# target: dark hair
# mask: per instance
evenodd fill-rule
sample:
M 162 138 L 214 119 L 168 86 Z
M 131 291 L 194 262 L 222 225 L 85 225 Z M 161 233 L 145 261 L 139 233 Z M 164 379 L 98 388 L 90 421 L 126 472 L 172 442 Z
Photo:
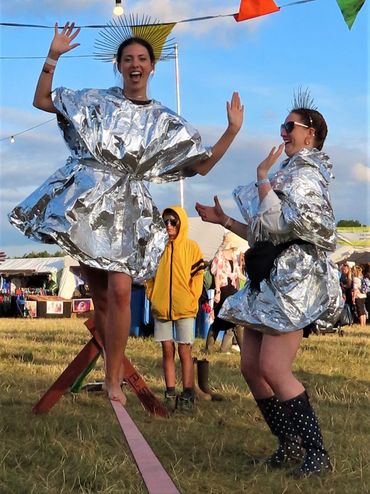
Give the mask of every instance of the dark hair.
M 328 130 L 326 122 L 324 118 L 321 113 L 316 110 L 312 109 L 304 108 L 296 108 L 291 110 L 292 113 L 296 113 L 301 117 L 302 123 L 308 126 L 313 128 L 315 131 L 315 147 L 320 151 L 323 147 L 324 142 L 327 136 Z
M 123 50 L 128 46 L 134 44 L 139 44 L 146 48 L 149 54 L 150 59 L 152 63 L 155 63 L 155 58 L 154 51 L 152 46 L 149 42 L 142 38 L 138 37 L 130 37 L 122 42 L 119 47 L 117 51 L 116 58 L 117 66 L 120 62 Z
M 162 218 L 163 218 L 165 214 L 171 214 L 175 216 L 179 219 L 180 219 L 178 214 L 174 210 L 170 208 L 166 208 L 163 212 L 162 214 Z

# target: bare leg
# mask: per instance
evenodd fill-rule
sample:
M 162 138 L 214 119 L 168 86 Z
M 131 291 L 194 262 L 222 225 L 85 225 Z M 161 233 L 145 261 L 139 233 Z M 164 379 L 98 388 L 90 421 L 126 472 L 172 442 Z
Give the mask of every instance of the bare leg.
M 165 380 L 166 386 L 167 388 L 176 386 L 176 375 L 174 357 L 175 359 L 175 343 L 171 340 L 166 341 L 162 341 L 162 362 Z
M 255 399 L 261 399 L 268 398 L 274 395 L 274 393 L 269 384 L 261 373 L 260 366 L 260 354 L 263 335 L 256 331 L 249 329 L 244 329 L 244 334 L 241 351 L 241 372 L 249 387 Z
M 213 323 L 209 327 L 206 339 L 206 351 L 210 352 L 211 354 L 215 349 L 215 343 L 217 339 L 219 331 L 213 321 Z
M 242 348 L 243 342 L 243 340 L 244 328 L 240 325 L 236 325 L 233 330 L 236 341 L 241 351 Z
M 233 331 L 231 328 L 224 330 L 224 333 L 221 345 L 220 350 L 221 353 L 225 353 L 230 352 L 232 344 L 233 336 Z
M 191 351 L 192 351 L 192 345 L 183 343 L 178 343 L 178 351 L 181 363 L 182 379 L 183 384 L 183 388 L 194 388 L 194 368 Z
M 127 274 L 116 272 L 108 272 L 108 308 L 105 339 L 106 361 L 106 375 L 105 379 L 106 387 L 109 398 L 121 402 L 123 406 L 126 402 L 126 398 L 121 389 L 122 358 L 127 344 L 131 322 L 131 311 L 130 304 L 132 279 Z
M 88 283 L 90 292 L 94 303 L 94 324 L 104 342 L 105 340 L 105 335 L 107 312 L 108 303 L 107 302 L 108 276 L 107 271 L 88 267 L 88 266 L 83 265 L 81 266 L 84 278 L 86 278 Z
M 273 391 L 279 400 L 284 401 L 291 399 L 304 392 L 304 387 L 293 374 L 292 369 L 292 365 L 297 353 L 303 334 L 302 330 L 301 330 L 277 336 L 263 335 L 260 353 L 260 369 L 262 375 Z

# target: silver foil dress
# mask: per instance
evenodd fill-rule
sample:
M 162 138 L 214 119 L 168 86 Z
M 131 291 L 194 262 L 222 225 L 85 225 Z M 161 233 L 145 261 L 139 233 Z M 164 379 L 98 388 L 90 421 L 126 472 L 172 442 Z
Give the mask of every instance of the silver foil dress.
M 321 326 L 329 326 L 338 318 L 343 304 L 337 269 L 328 256 L 328 252 L 335 250 L 336 242 L 336 228 L 328 188 L 332 175 L 332 165 L 327 155 L 321 151 L 304 149 L 291 158 L 283 162 L 280 169 L 270 177 L 271 186 L 276 195 L 283 227 L 268 228 L 263 220 L 258 191 L 255 183 L 235 189 L 233 195 L 248 226 L 248 241 L 251 247 L 258 241 L 270 241 L 275 245 L 297 239 L 309 242 L 309 244 L 293 244 L 281 253 L 275 260 L 269 278 L 260 282 L 260 291 L 252 289 L 248 281 L 240 291 L 226 299 L 219 315 L 220 317 L 256 330 L 272 334 L 288 333 L 305 327 L 315 322 Z
M 185 175 L 189 166 L 198 160 L 207 158 L 210 153 L 202 144 L 199 133 L 182 118 L 155 100 L 143 105 L 136 104 L 125 98 L 121 88 L 115 87 L 106 90 L 86 89 L 75 91 L 65 88 L 59 88 L 52 92 L 53 102 L 58 111 L 58 123 L 71 154 L 65 166 L 59 169 L 8 215 L 10 222 L 27 236 L 45 243 L 56 243 L 71 256 L 91 267 L 127 273 L 138 283 L 153 277 L 160 257 L 167 241 L 167 236 L 162 219 L 143 181 L 164 182 L 175 181 Z

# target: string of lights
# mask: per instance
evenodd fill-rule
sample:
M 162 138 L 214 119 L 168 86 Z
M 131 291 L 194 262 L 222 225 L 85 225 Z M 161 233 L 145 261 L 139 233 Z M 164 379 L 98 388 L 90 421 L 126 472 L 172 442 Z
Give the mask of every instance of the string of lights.
M 41 56 L 0 56 L 0 60 L 10 60 L 29 59 L 45 59 L 45 55 Z M 63 55 L 63 59 L 68 58 L 87 58 L 91 57 L 91 58 L 95 55 L 90 55 L 84 54 L 86 55 Z
M 41 123 L 24 130 L 17 133 L 12 134 L 7 137 L 0 138 L 0 142 L 1 141 L 9 140 L 11 144 L 15 143 L 15 138 L 20 135 L 33 130 L 34 129 L 44 125 L 52 121 L 55 121 L 55 117 Z
M 179 21 L 164 22 L 160 24 L 162 24 L 185 23 L 190 22 L 207 20 L 214 19 L 222 17 L 234 17 L 237 13 L 232 13 L 230 14 L 222 14 L 205 16 L 179 20 Z M 7 22 L 0 22 L 0 27 L 12 27 L 35 28 L 50 29 L 54 29 L 54 25 L 30 24 L 17 23 Z M 280 9 L 300 4 L 309 3 L 318 0 L 296 0 L 279 6 Z M 89 25 L 74 26 L 77 28 L 99 29 L 108 27 L 107 24 L 93 24 Z M 115 8 L 119 9 L 115 12 L 121 12 L 114 15 L 121 16 L 123 13 L 122 3 L 121 0 L 116 0 L 115 4 Z

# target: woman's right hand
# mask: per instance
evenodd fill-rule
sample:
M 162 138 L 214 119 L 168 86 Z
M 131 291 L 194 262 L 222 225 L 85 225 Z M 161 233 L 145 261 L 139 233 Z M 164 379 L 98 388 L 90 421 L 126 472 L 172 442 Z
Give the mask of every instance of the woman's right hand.
M 218 224 L 224 224 L 228 217 L 224 212 L 220 204 L 217 196 L 214 197 L 215 206 L 207 206 L 197 203 L 195 204 L 195 208 L 199 215 L 203 221 Z
M 50 54 L 58 57 L 63 54 L 75 48 L 81 44 L 79 43 L 75 43 L 71 44 L 72 42 L 80 32 L 80 28 L 74 29 L 75 23 L 73 22 L 70 24 L 68 21 L 63 28 L 59 31 L 58 23 L 55 23 L 54 33 L 54 37 L 51 44 L 50 49 Z
M 233 92 L 232 97 L 230 102 L 227 101 L 227 114 L 229 125 L 230 130 L 232 130 L 236 135 L 239 131 L 242 126 L 244 113 L 244 105 L 242 105 L 238 92 Z

